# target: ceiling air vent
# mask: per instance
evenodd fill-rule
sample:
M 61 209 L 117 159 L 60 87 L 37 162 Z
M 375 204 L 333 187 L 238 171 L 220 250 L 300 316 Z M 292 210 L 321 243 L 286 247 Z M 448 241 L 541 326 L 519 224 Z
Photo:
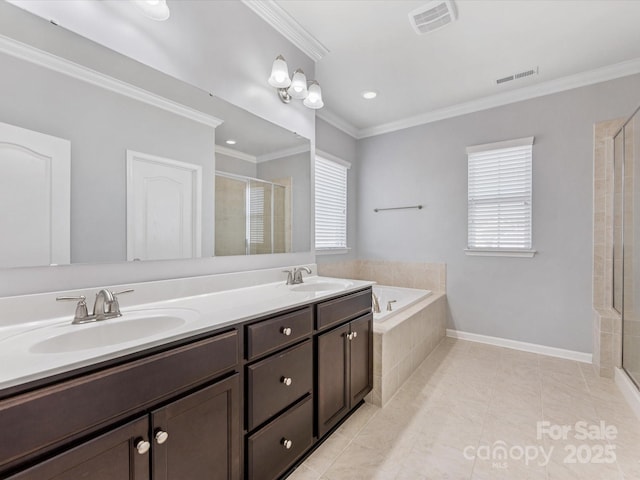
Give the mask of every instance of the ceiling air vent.
M 412 26 L 418 35 L 425 34 L 436 30 L 456 20 L 456 11 L 452 0 L 436 0 L 430 2 L 415 10 L 409 13 L 409 19 Z
M 515 80 L 538 74 L 538 67 L 536 67 L 531 69 L 510 75 L 496 80 L 497 85 L 504 83 Z

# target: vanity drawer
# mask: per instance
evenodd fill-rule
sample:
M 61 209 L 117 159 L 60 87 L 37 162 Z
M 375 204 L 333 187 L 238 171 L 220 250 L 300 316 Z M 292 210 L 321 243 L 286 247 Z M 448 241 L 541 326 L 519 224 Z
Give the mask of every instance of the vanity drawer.
M 248 464 L 248 479 L 253 480 L 271 480 L 280 477 L 313 443 L 313 404 L 312 399 L 310 395 L 302 402 L 248 438 L 247 442 Z
M 329 327 L 371 312 L 372 302 L 372 292 L 370 288 L 369 289 L 332 300 L 318 304 L 317 307 L 317 312 L 316 329 L 321 330 Z
M 277 350 L 298 340 L 310 334 L 313 328 L 312 307 L 307 308 L 271 319 L 246 326 L 247 348 L 247 359 L 250 360 L 254 359 L 261 355 Z
M 124 418 L 158 402 L 173 397 L 179 392 L 205 382 L 236 366 L 239 360 L 238 331 L 230 331 L 213 337 L 91 374 L 9 398 L 0 402 L 0 471 L 22 459 L 27 459 L 100 428 L 107 424 Z
M 247 367 L 247 429 L 251 430 L 267 420 L 312 390 L 313 380 L 313 351 L 311 339 L 302 344 L 270 357 Z

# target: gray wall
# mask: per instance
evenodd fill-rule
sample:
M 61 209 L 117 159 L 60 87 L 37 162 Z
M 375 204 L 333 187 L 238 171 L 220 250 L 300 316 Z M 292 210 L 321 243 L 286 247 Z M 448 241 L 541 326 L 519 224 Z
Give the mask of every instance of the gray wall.
M 216 171 L 218 171 L 255 178 L 257 175 L 257 164 L 249 161 L 243 160 L 218 153 L 215 154 L 216 163 Z
M 357 224 L 356 220 L 358 215 L 358 186 L 359 164 L 357 156 L 357 142 L 354 138 L 319 118 L 316 121 L 316 149 L 326 152 L 351 163 L 351 167 L 348 172 L 347 181 L 348 196 L 347 201 L 347 244 L 351 249 L 349 253 L 337 255 L 319 255 L 316 259 L 317 263 L 323 263 L 355 259 L 357 255 Z
M 592 350 L 591 329 L 593 127 L 595 122 L 629 115 L 640 101 L 640 74 L 630 77 L 560 93 L 361 140 L 359 144 L 358 208 L 358 254 L 359 258 L 447 262 L 447 290 L 451 316 L 449 328 L 584 352 Z M 538 252 L 534 258 L 466 257 L 467 173 L 466 146 L 534 135 L 536 140 L 533 149 L 533 246 Z M 374 213 L 373 208 L 419 204 L 427 206 L 422 210 Z

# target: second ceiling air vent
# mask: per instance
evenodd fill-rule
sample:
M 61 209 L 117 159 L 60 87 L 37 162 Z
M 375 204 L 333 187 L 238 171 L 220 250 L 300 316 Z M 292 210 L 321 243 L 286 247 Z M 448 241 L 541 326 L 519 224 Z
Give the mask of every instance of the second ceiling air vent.
M 501 78 L 497 79 L 496 82 L 499 85 L 511 81 L 519 79 L 538 74 L 539 72 L 538 67 L 535 67 L 528 70 L 517 73 Z
M 409 13 L 409 20 L 416 33 L 420 35 L 435 31 L 456 20 L 456 11 L 452 0 L 434 0 Z

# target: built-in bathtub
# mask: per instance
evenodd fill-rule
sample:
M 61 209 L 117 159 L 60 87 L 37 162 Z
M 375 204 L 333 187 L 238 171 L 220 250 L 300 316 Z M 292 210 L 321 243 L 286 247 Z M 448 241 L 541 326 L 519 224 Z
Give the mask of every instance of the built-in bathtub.
M 380 309 L 379 313 L 374 312 L 374 322 L 383 322 L 390 317 L 403 311 L 419 302 L 432 294 L 430 290 L 417 289 L 378 285 L 373 285 L 373 293 L 378 297 Z M 387 310 L 389 305 L 392 310 Z
M 373 390 L 367 400 L 378 406 L 384 406 L 413 372 L 427 357 L 446 335 L 446 297 L 444 293 L 427 290 L 379 285 L 373 285 L 373 291 L 378 296 L 381 313 L 374 313 L 374 375 Z M 387 303 L 394 300 L 391 305 L 392 311 L 387 311 Z

